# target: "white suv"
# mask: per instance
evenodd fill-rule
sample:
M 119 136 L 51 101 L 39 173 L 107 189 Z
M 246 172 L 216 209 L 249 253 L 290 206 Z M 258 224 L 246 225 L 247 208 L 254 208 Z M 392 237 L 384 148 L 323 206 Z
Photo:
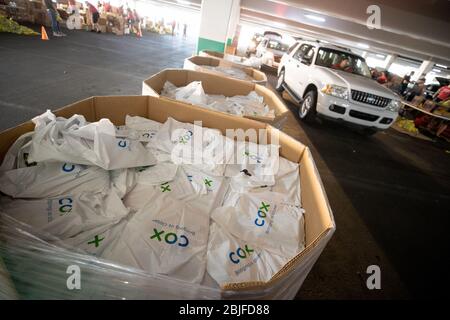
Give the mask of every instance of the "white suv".
M 327 45 L 319 43 L 303 42 L 293 45 L 282 58 L 278 68 L 278 79 L 276 90 L 280 91 L 286 90 L 293 99 L 300 104 L 299 117 L 305 120 L 312 120 L 317 114 L 337 120 L 341 120 L 364 127 L 365 134 L 372 134 L 381 129 L 386 129 L 396 120 L 401 103 L 399 97 L 390 90 L 382 86 L 375 81 L 371 79 L 370 71 L 364 59 L 347 49 L 331 45 Z

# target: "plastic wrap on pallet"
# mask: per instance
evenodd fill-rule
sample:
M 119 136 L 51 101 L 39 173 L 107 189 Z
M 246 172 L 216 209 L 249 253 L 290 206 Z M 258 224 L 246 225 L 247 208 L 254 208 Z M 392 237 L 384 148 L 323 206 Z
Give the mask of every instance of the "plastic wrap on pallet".
M 50 239 L 50 235 L 39 234 L 28 226 L 1 212 L 0 241 L 0 256 L 3 260 L 6 270 L 0 270 L 0 297 L 27 299 L 219 299 L 221 295 L 220 289 L 198 285 L 124 266 L 92 256 L 85 254 L 78 249 L 59 243 L 51 243 L 41 239 L 45 238 Z M 70 278 L 76 268 L 80 269 L 80 289 L 76 289 L 76 278 Z M 7 281 L 8 273 L 13 281 Z M 15 288 L 11 286 L 14 281 Z
M 0 265 L 0 299 L 162 299 L 293 299 L 331 236 L 333 232 L 329 233 L 318 245 L 319 250 L 306 252 L 302 263 L 271 286 L 257 289 L 222 290 L 216 287 L 189 283 L 160 275 L 152 274 L 136 269 L 121 265 L 89 255 L 63 244 L 51 244 L 43 240 L 44 236 L 39 234 L 28 226 L 0 212 L 0 258 L 4 263 Z M 80 289 L 69 289 L 67 284 L 72 274 L 74 265 L 80 268 Z

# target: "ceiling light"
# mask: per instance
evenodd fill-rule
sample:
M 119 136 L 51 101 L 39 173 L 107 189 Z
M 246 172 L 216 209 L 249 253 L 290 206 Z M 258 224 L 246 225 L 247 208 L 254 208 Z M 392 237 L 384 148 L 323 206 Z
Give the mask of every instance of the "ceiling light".
M 308 14 L 304 15 L 309 19 L 320 22 L 324 22 L 327 20 L 324 18 L 319 16 Z
M 442 71 L 437 69 L 432 69 L 433 72 L 439 73 Z
M 357 46 L 364 49 L 368 49 L 369 47 L 369 45 L 362 43 L 358 43 Z
M 380 54 L 376 54 L 377 57 L 380 58 L 384 59 L 386 57 L 384 55 Z
M 447 66 L 439 64 L 435 64 L 435 66 L 440 67 L 446 69 L 447 69 Z
M 274 25 L 279 28 L 286 28 L 286 24 L 278 22 L 275 22 Z

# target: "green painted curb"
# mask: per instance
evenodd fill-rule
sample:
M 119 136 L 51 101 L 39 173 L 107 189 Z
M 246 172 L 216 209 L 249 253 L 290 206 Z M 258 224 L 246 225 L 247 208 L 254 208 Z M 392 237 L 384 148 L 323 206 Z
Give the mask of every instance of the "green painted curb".
M 197 55 L 200 51 L 204 50 L 208 50 L 220 52 L 224 53 L 225 49 L 225 43 L 223 42 L 216 41 L 199 37 L 197 47 Z

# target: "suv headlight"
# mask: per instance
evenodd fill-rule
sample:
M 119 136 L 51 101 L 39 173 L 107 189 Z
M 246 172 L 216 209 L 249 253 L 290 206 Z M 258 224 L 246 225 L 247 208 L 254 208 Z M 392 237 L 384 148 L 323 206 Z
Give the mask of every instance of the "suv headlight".
M 398 112 L 400 109 L 402 104 L 401 103 L 399 100 L 391 100 L 391 101 L 386 108 L 386 110 L 394 112 Z
M 321 92 L 325 94 L 348 100 L 348 89 L 345 87 L 334 85 L 327 84 L 322 88 Z

